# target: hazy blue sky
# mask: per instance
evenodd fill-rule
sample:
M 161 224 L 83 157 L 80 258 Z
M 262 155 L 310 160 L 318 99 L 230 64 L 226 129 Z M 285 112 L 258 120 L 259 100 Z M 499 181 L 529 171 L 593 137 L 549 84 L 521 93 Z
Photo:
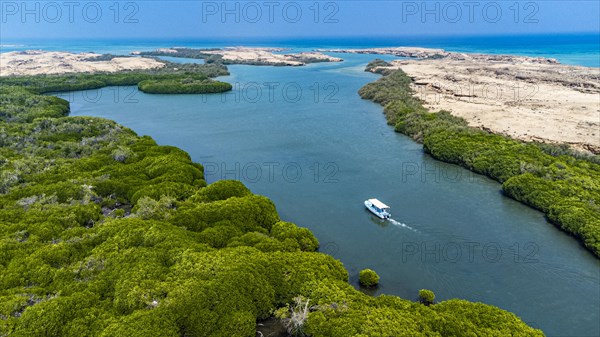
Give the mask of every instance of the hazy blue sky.
M 579 32 L 600 32 L 600 6 L 598 1 L 377 1 L 149 1 L 8 1 L 2 0 L 0 8 L 0 38 L 5 40 L 24 38 L 130 38 L 134 37 L 157 38 L 200 38 L 279 37 L 286 38 L 303 37 L 420 35 L 452 35 Z

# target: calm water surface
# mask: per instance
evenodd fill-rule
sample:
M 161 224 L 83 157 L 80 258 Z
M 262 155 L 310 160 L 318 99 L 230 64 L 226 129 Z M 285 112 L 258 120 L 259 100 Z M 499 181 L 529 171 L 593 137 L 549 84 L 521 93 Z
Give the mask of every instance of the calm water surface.
M 320 240 L 322 250 L 341 260 L 349 271 L 352 283 L 356 285 L 358 271 L 367 267 L 376 270 L 382 278 L 378 292 L 415 300 L 419 289 L 426 288 L 434 291 L 438 300 L 460 298 L 492 304 L 515 313 L 530 325 L 543 329 L 548 336 L 600 336 L 600 262 L 570 237 L 546 222 L 542 214 L 503 196 L 498 183 L 454 166 L 435 161 L 423 153 L 421 146 L 387 126 L 380 106 L 360 99 L 356 90 L 379 76 L 362 71 L 373 55 L 342 55 L 346 62 L 293 68 L 283 67 L 230 66 L 231 75 L 222 79 L 234 84 L 234 91 L 223 95 L 145 95 L 132 87 L 110 88 L 75 93 L 70 96 L 74 116 L 96 116 L 112 119 L 142 134 L 150 135 L 161 144 L 177 146 L 189 152 L 193 160 L 204 164 L 208 182 L 224 178 L 241 180 L 256 193 L 266 195 L 274 201 L 282 218 L 310 228 Z M 379 221 L 365 210 L 362 202 L 369 197 L 377 197 L 392 207 L 394 221 Z

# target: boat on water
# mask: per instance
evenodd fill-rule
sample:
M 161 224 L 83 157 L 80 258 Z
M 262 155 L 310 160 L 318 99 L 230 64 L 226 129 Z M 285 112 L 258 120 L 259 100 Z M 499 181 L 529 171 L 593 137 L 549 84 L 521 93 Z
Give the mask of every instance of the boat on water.
M 374 199 L 369 199 L 364 202 L 366 208 L 378 217 L 382 219 L 388 219 L 392 216 L 391 215 L 390 211 L 389 213 L 390 207 L 385 204 L 377 199 L 373 198 Z

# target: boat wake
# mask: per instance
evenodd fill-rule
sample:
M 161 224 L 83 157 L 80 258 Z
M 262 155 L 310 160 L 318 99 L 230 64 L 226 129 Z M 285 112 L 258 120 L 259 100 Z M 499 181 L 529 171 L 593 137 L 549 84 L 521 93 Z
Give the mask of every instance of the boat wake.
M 405 228 L 415 232 L 419 232 L 417 230 L 413 228 L 408 225 L 397 221 L 391 218 L 386 219 L 391 223 L 396 226 Z

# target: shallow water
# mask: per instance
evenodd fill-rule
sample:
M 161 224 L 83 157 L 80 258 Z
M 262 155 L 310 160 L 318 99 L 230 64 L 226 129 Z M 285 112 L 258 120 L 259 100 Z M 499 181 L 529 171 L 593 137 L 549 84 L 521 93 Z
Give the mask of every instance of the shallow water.
M 322 250 L 341 260 L 349 271 L 352 284 L 358 286 L 358 271 L 371 267 L 382 277 L 378 292 L 416 300 L 419 288 L 434 290 L 437 300 L 460 298 L 492 304 L 515 313 L 530 325 L 543 329 L 548 336 L 600 336 L 600 262 L 574 239 L 545 221 L 541 213 L 503 196 L 498 183 L 455 166 L 436 161 L 423 153 L 421 145 L 393 131 L 386 123 L 380 105 L 360 99 L 357 89 L 379 76 L 362 71 L 373 55 L 344 55 L 346 62 L 293 67 L 230 66 L 231 76 L 220 78 L 235 85 L 232 93 L 209 95 L 149 95 L 138 92 L 134 87 L 109 88 L 73 93 L 70 97 L 74 116 L 85 115 L 109 118 L 155 139 L 161 144 L 177 146 L 189 152 L 194 160 L 203 164 L 208 182 L 220 179 L 240 179 L 255 193 L 266 195 L 274 201 L 282 218 L 310 228 L 320 241 Z M 392 207 L 393 221 L 381 221 L 364 209 L 363 200 L 376 197 Z

